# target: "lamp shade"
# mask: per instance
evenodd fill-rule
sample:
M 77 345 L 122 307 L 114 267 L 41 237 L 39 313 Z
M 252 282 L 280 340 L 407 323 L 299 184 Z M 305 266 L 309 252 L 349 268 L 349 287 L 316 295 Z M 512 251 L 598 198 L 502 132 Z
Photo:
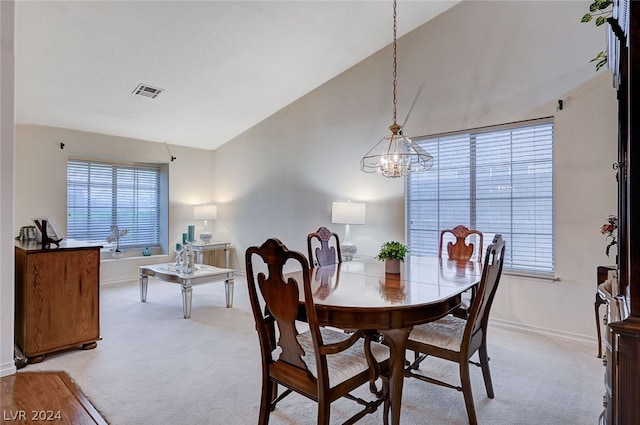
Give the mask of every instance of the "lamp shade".
M 340 202 L 332 202 L 332 223 L 341 224 L 365 224 L 366 207 L 366 203 Z
M 213 220 L 217 219 L 217 205 L 198 205 L 194 207 L 193 213 L 195 220 Z

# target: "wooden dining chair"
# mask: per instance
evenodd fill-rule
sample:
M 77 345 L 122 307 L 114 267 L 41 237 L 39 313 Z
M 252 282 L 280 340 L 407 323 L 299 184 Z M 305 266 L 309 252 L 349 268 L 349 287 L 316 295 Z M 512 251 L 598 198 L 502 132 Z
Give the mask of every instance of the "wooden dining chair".
M 474 253 L 474 243 L 467 243 L 467 238 L 472 235 L 477 235 L 478 239 L 478 246 L 476 252 L 476 256 L 478 261 L 482 260 L 483 250 L 483 235 L 480 231 L 470 229 L 463 225 L 459 225 L 451 229 L 446 229 L 441 231 L 440 236 L 439 251 L 438 256 L 442 257 L 444 241 L 445 236 L 448 234 L 452 234 L 456 238 L 454 242 L 449 241 L 446 246 L 448 258 L 451 260 L 462 261 L 469 261 L 472 257 Z
M 333 264 L 342 263 L 342 259 L 339 236 L 334 232 L 325 227 L 320 227 L 317 231 L 308 234 L 307 239 L 308 258 L 312 267 L 320 266 L 320 267 Z
M 463 225 L 459 225 L 451 229 L 442 230 L 440 234 L 440 239 L 438 257 L 442 258 L 444 247 L 445 237 L 450 234 L 455 238 L 454 242 L 448 241 L 446 247 L 447 257 L 450 261 L 463 262 L 470 261 L 474 254 L 475 245 L 471 242 L 467 242 L 470 235 L 477 235 L 478 243 L 477 249 L 475 249 L 476 260 L 480 263 L 483 253 L 483 233 L 477 230 L 470 229 Z M 468 317 L 470 307 L 475 297 L 475 288 L 463 295 L 463 301 L 460 307 L 456 310 L 455 314 L 462 318 Z
M 282 242 L 276 239 L 269 239 L 259 247 L 249 247 L 245 253 L 246 271 L 250 301 L 260 342 L 262 363 L 262 386 L 259 425 L 268 425 L 270 413 L 279 401 L 294 391 L 313 400 L 318 403 L 317 424 L 329 424 L 331 403 L 343 397 L 356 401 L 364 407 L 352 416 L 345 424 L 352 424 L 367 414 L 375 412 L 380 404 L 384 404 L 384 421 L 386 425 L 389 411 L 388 390 L 389 349 L 381 344 L 372 341 L 372 333 L 359 331 L 349 335 L 342 332 L 319 326 L 311 289 L 308 260 L 301 253 L 288 250 Z M 296 326 L 300 296 L 299 291 L 303 291 L 308 330 L 300 333 Z M 369 402 L 349 394 L 366 383 L 374 395 Z M 293 277 L 283 278 L 285 264 L 302 270 L 300 284 Z M 282 395 L 277 395 L 278 384 L 286 388 Z M 377 378 L 381 378 L 382 386 L 379 391 L 376 385 Z M 264 270 L 254 275 L 254 261 L 256 268 Z
M 492 242 L 487 248 L 482 275 L 478 290 L 468 318 L 462 319 L 451 314 L 437 321 L 415 326 L 411 332 L 407 344 L 407 349 L 420 354 L 414 362 L 405 369 L 405 376 L 417 378 L 427 382 L 440 385 L 463 392 L 469 423 L 473 425 L 477 425 L 477 421 L 470 380 L 469 362 L 481 367 L 488 398 L 494 398 L 494 394 L 490 372 L 487 348 L 487 330 L 490 311 L 502 272 L 505 244 L 500 234 L 496 234 Z M 419 364 L 428 356 L 432 356 L 459 363 L 460 381 L 462 385 L 458 386 L 432 378 L 419 371 Z M 470 361 L 471 356 L 478 351 L 479 363 Z

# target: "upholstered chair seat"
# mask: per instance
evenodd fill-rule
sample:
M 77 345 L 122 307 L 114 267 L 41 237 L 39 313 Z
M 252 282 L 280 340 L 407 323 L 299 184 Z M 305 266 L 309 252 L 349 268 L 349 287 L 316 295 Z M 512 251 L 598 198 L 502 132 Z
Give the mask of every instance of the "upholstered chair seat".
M 450 350 L 456 350 L 460 349 L 467 320 L 452 315 L 448 315 L 436 321 L 420 325 L 414 327 L 411 333 L 411 339 L 417 342 L 434 346 Z
M 358 374 L 369 369 L 369 365 L 365 355 L 365 340 L 361 339 L 345 351 L 331 355 L 327 355 L 327 363 L 329 375 L 329 385 L 333 387 Z M 313 341 L 309 331 L 297 335 L 297 339 L 306 354 L 302 358 L 310 372 L 317 378 L 317 373 L 316 360 L 313 349 Z M 348 339 L 349 335 L 343 332 L 327 328 L 321 328 L 322 339 L 325 344 L 332 344 L 344 341 Z M 379 343 L 371 342 L 371 349 L 372 353 L 378 363 L 389 359 L 389 348 Z

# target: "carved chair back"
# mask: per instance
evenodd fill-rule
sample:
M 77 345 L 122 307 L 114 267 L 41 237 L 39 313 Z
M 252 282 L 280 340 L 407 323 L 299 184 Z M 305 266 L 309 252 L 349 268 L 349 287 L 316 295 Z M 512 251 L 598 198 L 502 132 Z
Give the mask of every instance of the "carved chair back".
M 319 266 L 320 267 L 333 264 L 341 263 L 342 259 L 339 236 L 334 232 L 325 227 L 321 227 L 315 232 L 309 233 L 307 237 L 308 258 L 311 265 L 313 267 Z
M 469 261 L 473 255 L 474 251 L 474 243 L 467 243 L 467 238 L 471 235 L 477 235 L 478 241 L 478 246 L 476 252 L 478 262 L 481 260 L 483 253 L 483 235 L 480 231 L 470 229 L 463 225 L 459 225 L 451 229 L 442 230 L 440 234 L 439 257 L 442 257 L 443 248 L 445 235 L 452 234 L 455 238 L 455 242 L 448 241 L 447 246 L 447 254 L 449 259 L 459 261 Z

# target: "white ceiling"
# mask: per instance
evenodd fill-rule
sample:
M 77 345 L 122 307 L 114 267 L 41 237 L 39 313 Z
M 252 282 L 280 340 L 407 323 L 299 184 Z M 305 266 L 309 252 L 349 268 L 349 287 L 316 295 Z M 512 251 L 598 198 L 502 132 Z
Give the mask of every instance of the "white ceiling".
M 389 44 L 392 39 L 392 1 L 364 1 L 33 1 L 17 0 L 16 12 L 16 119 L 19 124 L 40 124 L 206 149 L 214 149 Z M 400 0 L 398 4 L 398 37 L 414 29 L 458 2 Z M 132 95 L 132 91 L 141 83 L 165 90 L 155 99 Z

